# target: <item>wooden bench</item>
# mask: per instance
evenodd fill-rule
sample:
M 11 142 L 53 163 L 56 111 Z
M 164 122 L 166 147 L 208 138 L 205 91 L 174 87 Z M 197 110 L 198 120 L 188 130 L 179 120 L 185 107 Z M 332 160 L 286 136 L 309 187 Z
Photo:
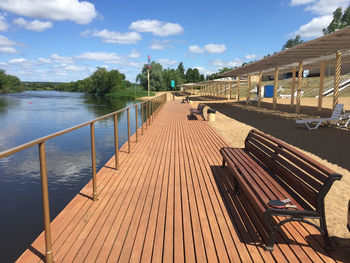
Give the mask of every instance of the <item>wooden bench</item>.
M 226 147 L 219 149 L 223 159 L 223 167 L 225 167 L 225 162 L 235 181 L 235 193 L 242 197 L 243 203 L 247 204 L 247 211 L 254 214 L 256 223 L 256 227 L 261 234 L 266 244 L 265 249 L 272 252 L 275 241 L 276 234 L 280 227 L 284 224 L 291 221 L 300 221 L 315 226 L 322 234 L 324 238 L 326 248 L 330 248 L 330 242 L 326 225 L 324 199 L 335 180 L 340 180 L 342 176 L 318 162 L 314 160 L 280 140 L 256 130 L 251 130 L 245 140 L 245 148 L 234 148 Z M 292 204 L 298 207 L 295 209 L 287 208 L 283 209 L 273 208 L 268 206 L 269 200 L 282 200 L 290 198 Z M 320 220 L 320 227 L 305 219 L 312 218 Z
M 193 108 L 190 108 L 190 115 L 192 116 L 196 114 L 201 116 L 203 119 L 204 120 L 205 120 L 203 111 L 205 107 L 205 104 L 201 103 L 199 103 L 197 107 L 197 109 Z

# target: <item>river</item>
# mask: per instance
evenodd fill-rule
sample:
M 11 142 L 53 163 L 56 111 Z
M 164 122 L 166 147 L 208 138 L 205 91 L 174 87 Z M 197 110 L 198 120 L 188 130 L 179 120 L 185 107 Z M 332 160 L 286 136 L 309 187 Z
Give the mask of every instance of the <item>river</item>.
M 135 101 L 123 101 L 115 99 L 98 98 L 80 93 L 49 91 L 28 91 L 21 93 L 0 95 L 0 152 L 49 134 L 65 129 L 136 103 Z M 23 252 L 43 230 L 40 171 L 38 156 L 38 147 L 35 146 L 0 160 L 0 262 L 11 262 L 20 256 Z M 51 219 L 52 221 L 58 214 L 91 178 L 90 128 L 88 126 L 50 140 L 46 144 L 47 163 Z M 96 123 L 95 126 L 97 171 L 101 168 L 114 153 L 113 117 Z M 119 147 L 125 143 L 127 139 L 126 111 L 118 116 Z M 131 134 L 135 133 L 135 113 L 132 109 L 130 113 L 131 127 Z M 141 121 L 141 116 L 137 119 Z

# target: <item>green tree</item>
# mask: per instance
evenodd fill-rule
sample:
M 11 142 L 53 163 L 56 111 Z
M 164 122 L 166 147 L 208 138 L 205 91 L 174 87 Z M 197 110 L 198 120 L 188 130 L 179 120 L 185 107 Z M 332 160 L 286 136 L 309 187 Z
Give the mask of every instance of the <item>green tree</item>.
M 153 61 L 151 64 L 150 75 L 150 90 L 155 91 L 162 91 L 166 90 L 166 84 L 163 77 L 163 70 L 162 65 Z M 148 90 L 147 72 L 148 66 L 149 65 L 145 64 L 142 69 L 141 73 L 137 75 L 136 80 L 136 81 L 140 83 L 144 90 Z
M 2 93 L 19 92 L 24 91 L 24 87 L 20 80 L 15 76 L 10 75 L 6 74 L 4 70 L 0 70 L 0 94 Z
M 179 83 L 177 84 L 181 84 L 185 83 L 185 71 L 184 66 L 182 62 L 180 62 L 176 70 L 176 71 L 178 75 Z
M 333 18 L 331 22 L 328 26 L 328 27 L 323 29 L 323 34 L 326 35 L 334 32 L 339 29 L 341 29 L 350 25 L 350 6 L 344 10 L 344 13 L 342 12 L 342 8 L 340 7 L 336 9 L 333 13 Z
M 305 41 L 301 40 L 301 36 L 299 35 L 295 35 L 297 36 L 293 39 L 294 38 L 287 40 L 287 42 L 283 45 L 282 50 L 284 50 L 288 48 L 290 48 L 299 44 L 303 43 Z

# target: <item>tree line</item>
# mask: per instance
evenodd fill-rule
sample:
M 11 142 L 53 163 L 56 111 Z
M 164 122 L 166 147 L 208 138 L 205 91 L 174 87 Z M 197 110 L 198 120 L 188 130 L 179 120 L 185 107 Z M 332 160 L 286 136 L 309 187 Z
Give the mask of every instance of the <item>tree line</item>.
M 115 69 L 108 71 L 103 67 L 98 67 L 94 73 L 88 77 L 84 79 L 67 83 L 62 83 L 55 86 L 55 89 L 61 91 L 82 92 L 86 92 L 95 95 L 99 96 L 103 96 L 110 93 L 114 93 L 133 86 L 131 82 L 125 79 L 125 75 L 121 73 Z
M 182 62 L 178 65 L 176 69 L 169 69 L 171 68 L 163 69 L 162 65 L 153 61 L 151 64 L 150 73 L 150 89 L 154 91 L 161 91 L 172 90 L 171 85 L 171 81 L 174 80 L 176 85 L 188 83 L 195 83 L 200 82 L 205 80 L 204 75 L 199 73 L 199 70 L 196 68 L 188 68 L 186 71 Z M 148 90 L 148 83 L 147 74 L 148 66 L 149 65 L 145 64 L 142 69 L 141 73 L 136 76 L 136 82 L 139 82 L 143 89 Z
M 0 94 L 3 93 L 19 92 L 24 91 L 24 87 L 19 78 L 15 76 L 10 75 L 5 73 L 5 70 L 1 70 L 0 68 Z

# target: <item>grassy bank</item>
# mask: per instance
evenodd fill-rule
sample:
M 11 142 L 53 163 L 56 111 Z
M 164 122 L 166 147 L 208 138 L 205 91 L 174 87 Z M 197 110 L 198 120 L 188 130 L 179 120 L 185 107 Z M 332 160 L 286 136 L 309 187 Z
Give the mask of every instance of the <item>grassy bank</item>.
M 105 94 L 106 97 L 122 99 L 134 100 L 135 99 L 148 96 L 148 92 L 144 90 L 140 89 L 124 89 L 116 92 Z M 150 96 L 154 96 L 155 94 L 154 92 L 150 92 Z

